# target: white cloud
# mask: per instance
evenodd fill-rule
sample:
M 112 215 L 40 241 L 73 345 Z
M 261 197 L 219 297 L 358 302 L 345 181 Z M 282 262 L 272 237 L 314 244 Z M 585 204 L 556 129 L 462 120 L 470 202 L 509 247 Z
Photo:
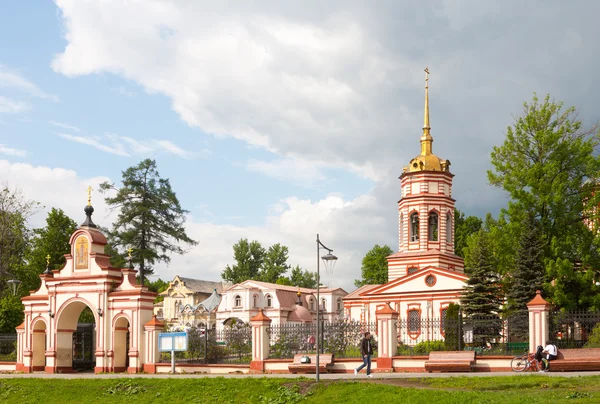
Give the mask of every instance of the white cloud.
M 58 136 L 64 139 L 78 143 L 90 146 L 105 152 L 125 157 L 129 157 L 133 155 L 139 155 L 150 154 L 162 151 L 184 158 L 191 158 L 199 154 L 197 153 L 189 152 L 176 145 L 172 142 L 167 140 L 159 140 L 139 141 L 129 137 L 121 136 L 111 133 L 107 133 L 102 136 L 77 136 L 65 133 L 57 133 Z M 57 124 L 56 121 L 53 125 L 67 128 L 71 125 L 61 124 Z M 80 130 L 74 126 L 70 128 Z M 204 150 L 202 154 L 207 154 Z
M 69 130 L 75 132 L 81 132 L 81 131 L 78 127 L 68 124 L 60 122 L 54 121 L 49 121 L 48 123 L 54 126 Z
M 0 154 L 10 155 L 11 156 L 24 157 L 28 154 L 25 150 L 17 149 L 8 147 L 2 144 L 0 144 Z
M 322 240 L 339 258 L 334 275 L 322 273 L 323 282 L 328 285 L 344 287 L 348 291 L 353 289 L 353 280 L 360 277 L 360 262 L 365 253 L 376 243 L 387 243 L 388 234 L 395 235 L 384 223 L 384 218 L 377 214 L 366 215 L 365 212 L 372 212 L 376 199 L 373 195 L 364 195 L 352 200 L 345 200 L 337 195 L 330 195 L 316 202 L 292 197 L 278 201 L 279 210 L 274 209 L 261 226 L 245 226 L 216 224 L 189 216 L 186 226 L 189 236 L 198 241 L 198 245 L 190 249 L 185 256 L 173 256 L 170 266 L 160 265 L 156 268 L 157 275 L 164 279 L 172 279 L 176 274 L 201 279 L 218 280 L 225 266 L 233 263 L 232 247 L 240 238 L 256 239 L 265 246 L 280 242 L 290 248 L 290 265 L 298 265 L 311 271 L 315 270 L 316 233 L 319 233 Z M 14 187 L 18 186 L 27 198 L 39 201 L 45 206 L 44 211 L 30 219 L 33 226 L 43 226 L 47 212 L 53 207 L 60 208 L 68 215 L 79 223 L 83 222 L 87 186 L 97 190 L 102 182 L 115 180 L 103 177 L 83 178 L 72 170 L 17 163 L 0 160 L 0 183 Z M 94 190 L 92 201 L 95 211 L 93 218 L 96 224 L 109 227 L 114 217 L 109 214 L 103 195 Z
M 0 96 L 0 113 L 13 113 L 13 114 L 22 112 L 26 110 L 30 109 L 30 105 L 25 102 L 13 100 L 2 96 Z
M 17 89 L 27 93 L 31 96 L 56 102 L 60 99 L 55 95 L 46 93 L 33 83 L 17 73 L 7 68 L 6 66 L 0 65 L 0 87 Z
M 102 143 L 100 138 L 96 137 L 76 136 L 69 134 L 61 133 L 56 134 L 62 138 L 71 141 L 82 144 L 91 146 L 97 149 L 108 153 L 126 157 L 131 156 L 123 148 L 121 144 L 114 144 L 114 143 L 110 146 Z
M 326 166 L 317 162 L 311 162 L 299 159 L 290 158 L 288 159 L 282 159 L 270 162 L 255 160 L 249 160 L 245 167 L 251 171 L 258 172 L 270 177 L 282 180 L 290 180 L 307 186 L 311 186 L 317 182 L 324 181 L 325 177 L 320 170 Z
M 112 91 L 129 98 L 134 97 L 136 94 L 133 92 L 126 89 L 122 86 L 119 86 L 121 87 L 111 88 L 111 92 Z

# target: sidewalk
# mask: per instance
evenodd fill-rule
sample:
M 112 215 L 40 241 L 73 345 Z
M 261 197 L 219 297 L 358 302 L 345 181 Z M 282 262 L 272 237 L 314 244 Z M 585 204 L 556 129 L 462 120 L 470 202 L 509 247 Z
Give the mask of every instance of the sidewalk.
M 231 378 L 278 378 L 295 379 L 301 377 L 308 379 L 316 379 L 314 374 L 303 375 L 285 374 L 178 374 L 174 375 L 168 374 L 128 374 L 124 373 L 110 374 L 95 374 L 91 372 L 74 373 L 66 374 L 48 374 L 41 372 L 36 372 L 31 374 L 13 373 L 0 373 L 0 379 L 15 378 L 69 379 L 109 379 L 152 378 L 162 379 L 167 378 L 214 378 L 218 377 Z M 507 372 L 495 372 L 491 373 L 487 372 L 467 373 L 373 373 L 373 378 L 367 378 L 364 373 L 357 376 L 350 374 L 320 374 L 320 380 L 360 380 L 369 381 L 387 379 L 435 378 L 464 377 L 481 377 L 512 376 L 519 375 L 523 377 L 527 377 L 533 375 L 538 375 L 544 377 L 567 377 L 596 376 L 600 375 L 600 371 L 592 371 L 588 372 L 561 372 L 537 373 L 529 372 L 525 373 Z

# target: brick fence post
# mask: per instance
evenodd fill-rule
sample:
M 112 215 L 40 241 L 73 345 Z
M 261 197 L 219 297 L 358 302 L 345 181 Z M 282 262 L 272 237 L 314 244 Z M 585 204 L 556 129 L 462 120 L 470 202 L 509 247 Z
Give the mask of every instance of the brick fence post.
M 377 369 L 378 372 L 393 372 L 393 356 L 395 356 L 397 352 L 397 321 L 400 313 L 394 311 L 387 302 L 383 307 L 376 311 L 376 316 L 378 335 L 378 346 Z
M 160 322 L 154 314 L 152 319 L 144 325 L 145 333 L 145 351 L 143 367 L 144 372 L 154 374 L 156 373 L 156 366 L 160 361 L 160 354 L 158 344 L 158 336 L 160 332 L 164 330 L 164 323 Z
M 540 290 L 536 291 L 536 295 L 527 305 L 529 313 L 529 352 L 535 352 L 538 345 L 546 346 L 545 344 L 549 339 L 549 320 L 550 304 L 542 298 Z
M 260 308 L 258 314 L 251 319 L 250 322 L 252 326 L 252 360 L 250 364 L 250 373 L 264 373 L 264 361 L 268 358 L 269 352 L 269 340 L 268 329 L 272 321 L 272 320 L 265 315 Z

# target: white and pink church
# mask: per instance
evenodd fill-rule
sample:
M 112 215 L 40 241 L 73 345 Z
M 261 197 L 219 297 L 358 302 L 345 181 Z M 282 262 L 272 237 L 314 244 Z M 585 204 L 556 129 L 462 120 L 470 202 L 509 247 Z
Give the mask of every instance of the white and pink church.
M 400 177 L 401 189 L 401 198 L 398 203 L 399 221 L 399 241 L 398 252 L 388 257 L 388 282 L 380 285 L 366 285 L 343 297 L 346 318 L 368 322 L 375 321 L 375 312 L 387 302 L 408 324 L 405 335 L 398 335 L 399 339 L 408 345 L 424 339 L 435 339 L 422 334 L 441 335 L 443 330 L 422 329 L 423 319 L 439 318 L 438 327 L 442 324 L 448 304 L 459 301 L 467 278 L 464 272 L 464 263 L 462 258 L 454 254 L 454 213 L 455 201 L 452 197 L 452 181 L 454 176 L 450 171 L 450 162 L 433 154 L 432 147 L 433 140 L 429 123 L 428 70 L 426 69 L 425 101 L 423 134 L 420 139 L 420 153 L 405 166 Z

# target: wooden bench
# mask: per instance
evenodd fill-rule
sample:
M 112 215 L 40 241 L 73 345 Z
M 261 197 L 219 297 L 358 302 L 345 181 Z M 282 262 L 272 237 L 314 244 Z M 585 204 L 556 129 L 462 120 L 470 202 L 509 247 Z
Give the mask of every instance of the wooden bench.
M 433 371 L 448 372 L 472 371 L 475 364 L 475 357 L 476 353 L 473 351 L 433 351 L 429 353 L 429 358 L 425 363 L 425 367 L 426 371 L 431 372 Z
M 295 354 L 293 363 L 288 366 L 289 371 L 294 374 L 299 372 L 302 373 L 316 373 L 316 354 Z M 319 368 L 320 372 L 325 372 L 329 373 L 333 369 L 334 363 L 334 354 L 319 354 Z M 301 358 L 307 355 L 310 359 L 310 363 L 301 363 Z
M 550 361 L 550 371 L 573 371 L 600 370 L 600 348 L 582 348 L 580 349 L 559 349 L 557 359 Z

